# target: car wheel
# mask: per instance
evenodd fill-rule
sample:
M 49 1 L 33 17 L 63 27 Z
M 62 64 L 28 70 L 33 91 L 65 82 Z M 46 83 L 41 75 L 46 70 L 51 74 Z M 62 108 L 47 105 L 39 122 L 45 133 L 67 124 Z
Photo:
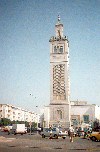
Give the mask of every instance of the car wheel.
M 64 139 L 67 137 L 62 137 Z
M 45 138 L 45 136 L 46 135 L 42 134 L 42 138 Z
M 58 139 L 58 135 L 55 134 L 54 136 L 57 140 Z
M 97 139 L 94 135 L 91 139 L 92 141 L 96 141 Z

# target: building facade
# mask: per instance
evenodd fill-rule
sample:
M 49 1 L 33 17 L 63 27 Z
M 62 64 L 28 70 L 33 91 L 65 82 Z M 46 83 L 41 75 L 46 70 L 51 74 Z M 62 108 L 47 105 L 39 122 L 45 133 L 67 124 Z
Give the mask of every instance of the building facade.
M 100 106 L 98 106 L 94 104 L 89 104 L 85 101 L 71 101 L 71 121 L 74 125 L 87 124 L 88 124 L 92 125 L 95 120 L 96 120 L 100 121 Z
M 12 121 L 18 121 L 16 120 L 21 121 L 33 122 L 38 123 L 36 122 L 40 123 L 40 115 L 36 113 L 28 111 L 29 110 L 22 109 L 22 108 L 7 104 L 0 104 L 0 120 L 2 118 L 6 118 L 11 120 Z
M 69 42 L 66 36 L 63 35 L 63 25 L 60 21 L 60 17 L 58 15 L 58 21 L 56 25 L 55 26 L 55 33 L 56 35 L 51 37 L 49 41 L 50 43 L 50 106 L 49 104 L 50 110 L 50 120 L 49 125 L 52 126 L 56 126 L 69 127 L 70 123 L 70 103 L 69 99 L 70 93 L 69 70 Z
M 100 122 L 100 106 L 93 104 L 89 104 L 85 101 L 71 101 L 70 103 L 71 107 L 70 112 L 70 116 L 71 124 L 73 124 L 75 126 L 83 126 L 87 124 L 91 125 L 92 126 L 94 121 L 97 120 Z M 48 123 L 50 120 L 50 107 L 48 106 L 44 108 L 44 117 L 45 127 L 49 127 Z

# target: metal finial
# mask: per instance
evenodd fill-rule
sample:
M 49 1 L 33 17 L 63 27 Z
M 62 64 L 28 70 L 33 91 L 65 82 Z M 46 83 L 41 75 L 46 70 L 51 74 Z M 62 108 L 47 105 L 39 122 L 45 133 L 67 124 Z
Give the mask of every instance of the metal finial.
M 58 23 L 60 20 L 60 15 L 58 15 Z

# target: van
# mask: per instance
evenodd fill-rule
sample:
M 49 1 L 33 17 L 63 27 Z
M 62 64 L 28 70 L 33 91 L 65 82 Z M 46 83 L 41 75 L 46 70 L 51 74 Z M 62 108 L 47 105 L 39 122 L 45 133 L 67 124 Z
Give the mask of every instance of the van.
M 8 134 L 12 133 L 12 134 L 16 135 L 17 134 L 21 134 L 22 135 L 26 133 L 27 133 L 27 128 L 26 130 L 25 124 L 13 124 L 12 127 L 13 128 L 9 130 Z

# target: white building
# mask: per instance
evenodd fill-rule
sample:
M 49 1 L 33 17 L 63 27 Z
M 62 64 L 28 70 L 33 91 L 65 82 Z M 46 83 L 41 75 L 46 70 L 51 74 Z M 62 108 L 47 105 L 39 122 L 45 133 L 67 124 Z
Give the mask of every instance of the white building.
M 29 110 L 25 110 L 21 108 L 11 105 L 7 104 L 0 104 L 0 118 L 6 118 L 12 120 L 10 121 L 15 121 L 13 120 L 18 121 L 16 120 L 21 121 L 34 122 L 38 123 L 36 122 L 40 123 L 40 115 L 36 113 L 28 111 Z
M 98 106 L 94 104 L 89 104 L 85 101 L 71 101 L 70 117 L 71 123 L 77 126 L 78 125 L 86 124 L 90 124 L 92 125 L 94 121 L 98 119 L 100 123 L 100 106 Z M 50 110 L 49 106 L 48 106 L 44 108 L 44 115 L 45 127 L 49 127 L 49 124 L 48 126 L 50 119 Z
M 79 124 L 86 123 L 92 124 L 97 118 L 100 122 L 100 107 L 94 104 L 88 104 L 87 102 L 83 101 L 71 101 L 71 122 L 75 124 Z

